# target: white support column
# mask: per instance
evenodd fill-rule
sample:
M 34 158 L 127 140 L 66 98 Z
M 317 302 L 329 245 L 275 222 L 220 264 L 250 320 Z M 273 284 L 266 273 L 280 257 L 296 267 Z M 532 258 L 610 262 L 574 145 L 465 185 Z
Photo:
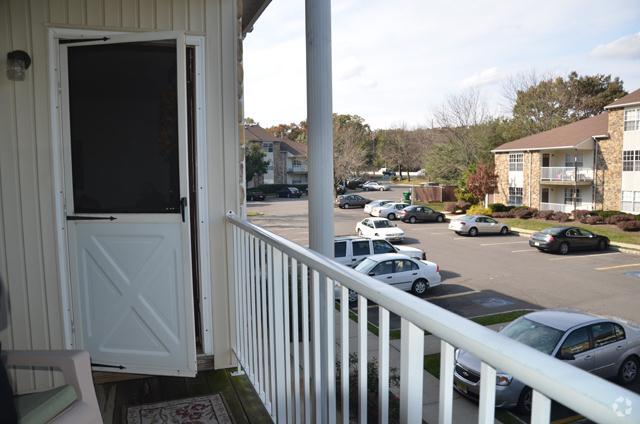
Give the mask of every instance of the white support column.
M 309 244 L 311 249 L 328 257 L 333 257 L 333 239 L 334 235 L 333 212 L 333 145 L 332 90 L 331 37 L 331 0 L 306 0 L 305 5 L 306 31 L 307 106 L 308 163 L 309 167 L 308 173 L 309 193 L 308 205 L 309 215 Z M 334 389 L 328 376 L 333 368 L 328 366 L 328 360 L 334 358 L 335 341 L 333 339 L 333 329 L 329 330 L 329 325 L 333 325 L 333 314 L 326 315 L 333 303 L 328 294 L 329 290 L 321 290 L 319 299 L 321 352 L 319 358 L 321 371 L 320 392 L 320 402 L 316 406 L 321 422 L 331 421 L 335 415 L 335 411 L 328 412 L 328 393 Z M 321 286 L 329 283 L 323 274 L 320 280 Z

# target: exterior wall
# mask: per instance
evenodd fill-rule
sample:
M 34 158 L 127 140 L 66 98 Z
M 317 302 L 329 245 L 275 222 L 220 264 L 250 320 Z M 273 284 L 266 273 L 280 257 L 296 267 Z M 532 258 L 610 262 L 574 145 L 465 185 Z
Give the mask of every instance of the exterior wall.
M 635 197 L 640 190 L 640 171 L 622 171 L 621 191 L 634 192 L 633 196 Z M 622 134 L 622 139 L 623 151 L 636 151 L 640 150 L 640 129 L 625 131 L 623 125 Z M 621 202 L 621 210 L 625 211 L 625 212 L 638 213 L 638 209 L 637 202 L 630 204 L 626 202 Z M 620 111 L 622 121 L 624 118 L 624 110 L 631 109 L 637 109 L 637 105 Z
M 498 203 L 507 204 L 508 200 L 509 174 L 509 153 L 497 153 L 494 155 L 495 171 L 498 176 L 498 186 L 494 194 L 492 203 Z
M 24 82 L 14 82 L 0 76 L 0 128 L 4 129 L 0 142 L 0 251 L 0 282 L 11 301 L 8 328 L 0 331 L 0 341 L 4 349 L 59 349 L 65 347 L 61 287 L 57 258 L 57 234 L 53 182 L 53 161 L 51 144 L 48 27 L 79 28 L 110 31 L 139 31 L 178 30 L 197 35 L 205 35 L 206 97 L 207 110 L 206 121 L 208 174 L 210 251 L 212 275 L 211 280 L 214 351 L 216 368 L 233 365 L 230 336 L 234 323 L 229 318 L 230 295 L 227 270 L 231 268 L 226 243 L 232 234 L 225 224 L 226 210 L 242 212 L 241 201 L 244 197 L 244 171 L 241 167 L 242 70 L 240 8 L 236 2 L 223 0 L 147 0 L 131 1 L 109 0 L 1 0 L 0 5 L 0 51 L 25 50 L 33 57 L 33 63 Z M 41 371 L 30 373 L 21 370 L 17 375 L 17 390 L 24 391 L 51 386 L 55 382 L 52 373 Z
M 596 178 L 596 209 L 613 210 L 621 210 L 621 204 L 622 159 L 623 139 L 623 126 L 624 112 L 621 110 L 611 110 L 608 112 L 609 124 L 609 138 L 598 142 L 598 154 Z
M 531 207 L 538 208 L 540 203 L 541 152 L 525 152 L 524 155 L 523 172 L 524 176 L 523 187 L 523 204 Z

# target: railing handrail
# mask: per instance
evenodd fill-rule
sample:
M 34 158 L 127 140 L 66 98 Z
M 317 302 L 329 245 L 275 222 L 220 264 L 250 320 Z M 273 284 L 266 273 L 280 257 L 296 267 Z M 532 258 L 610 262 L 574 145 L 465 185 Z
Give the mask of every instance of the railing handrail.
M 573 166 L 541 166 L 541 169 L 568 169 L 573 170 L 576 168 Z M 590 170 L 594 169 L 592 167 L 584 166 L 578 166 L 577 169 L 580 170 Z
M 330 259 L 237 217 L 232 211 L 227 214 L 228 221 L 326 276 L 418 326 L 457 347 L 472 353 L 482 361 L 501 371 L 509 374 L 548 397 L 595 421 L 623 423 L 640 422 L 640 396 L 587 372 L 545 354 L 435 305 L 341 265 Z M 613 408 L 620 397 L 631 400 L 634 405 L 629 415 L 617 416 Z

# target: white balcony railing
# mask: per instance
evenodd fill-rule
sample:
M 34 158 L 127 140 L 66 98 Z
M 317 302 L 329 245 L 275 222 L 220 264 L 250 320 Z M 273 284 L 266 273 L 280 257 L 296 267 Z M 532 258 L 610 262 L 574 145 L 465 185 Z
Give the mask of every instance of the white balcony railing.
M 439 423 L 452 423 L 454 346 L 472 353 L 482 360 L 479 405 L 479 423 L 494 423 L 496 369 L 508 373 L 533 389 L 532 423 L 549 423 L 552 399 L 598 423 L 640 423 L 640 396 L 441 308 L 346 267 L 230 214 L 227 219 L 232 228 L 234 276 L 235 355 L 275 422 L 349 423 L 349 367 L 341 366 L 337 385 L 336 363 L 349 364 L 349 349 L 340 348 L 336 359 L 336 342 L 343 348 L 349 341 L 349 308 L 341 308 L 337 320 L 334 302 L 328 302 L 322 315 L 320 308 L 320 294 L 334 300 L 334 286 L 339 290 L 338 300 L 342 306 L 348 303 L 349 289 L 357 293 L 358 409 L 359 423 L 367 423 L 367 389 L 367 314 L 369 301 L 379 306 L 378 359 L 378 413 L 382 423 L 388 423 L 389 395 L 389 312 L 401 317 L 400 423 L 422 423 L 424 332 L 428 331 L 441 339 L 441 356 L 439 392 Z M 623 398 L 634 405 L 622 412 L 613 408 Z
M 593 210 L 593 203 L 583 203 L 585 202 L 578 203 L 574 208 L 574 204 L 551 203 L 541 202 L 539 210 L 548 210 L 559 211 L 567 213 L 572 213 L 574 209 L 581 210 Z
M 303 173 L 308 172 L 308 168 L 307 165 L 289 165 L 287 169 L 287 172 L 294 173 Z
M 593 181 L 593 168 L 578 167 L 576 172 L 576 168 L 572 167 L 541 167 L 541 180 L 544 181 L 563 182 L 584 181 Z

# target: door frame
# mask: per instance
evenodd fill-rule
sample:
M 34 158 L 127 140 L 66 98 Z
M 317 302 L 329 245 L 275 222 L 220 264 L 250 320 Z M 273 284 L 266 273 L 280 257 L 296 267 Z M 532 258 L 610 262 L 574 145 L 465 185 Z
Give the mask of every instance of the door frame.
M 76 343 L 69 259 L 70 250 L 68 245 L 65 201 L 64 197 L 65 177 L 62 131 L 63 126 L 62 115 L 62 89 L 59 68 L 60 59 L 59 52 L 59 39 L 79 39 L 103 36 L 128 34 L 128 32 L 105 31 L 62 28 L 48 28 L 49 86 L 52 159 L 52 173 L 53 179 L 56 250 L 63 320 L 64 345 L 66 349 L 77 349 Z M 194 47 L 196 58 L 196 89 L 195 93 L 196 111 L 196 150 L 198 190 L 197 200 L 198 216 L 197 235 L 191 233 L 191 237 L 197 236 L 199 244 L 199 269 L 191 271 L 199 273 L 201 327 L 194 330 L 201 333 L 203 354 L 213 355 L 213 322 L 211 292 L 211 263 L 209 253 L 208 172 L 207 167 L 206 118 L 205 37 L 185 35 L 186 44 Z

